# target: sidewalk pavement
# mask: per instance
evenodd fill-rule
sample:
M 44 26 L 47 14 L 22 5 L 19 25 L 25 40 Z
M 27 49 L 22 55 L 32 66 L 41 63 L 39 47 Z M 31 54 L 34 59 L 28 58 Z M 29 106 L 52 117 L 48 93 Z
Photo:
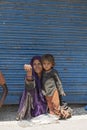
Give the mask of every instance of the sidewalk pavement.
M 41 130 L 45 130 L 43 129 L 48 130 L 50 129 L 51 130 L 55 129 L 53 130 L 84 130 L 82 129 L 87 130 L 87 115 L 79 115 L 77 116 L 73 116 L 72 118 L 65 120 L 59 120 L 59 122 L 54 122 L 50 124 L 43 124 L 39 125 L 41 124 L 36 124 L 30 125 L 28 121 L 1 121 L 0 124 L 0 129 L 7 130 L 20 130 L 18 129 L 23 130 L 36 130 L 34 129 Z
M 0 129 L 7 130 L 34 130 L 34 129 L 41 130 L 50 130 L 48 129 L 53 130 L 53 129 L 56 130 L 84 130 L 82 129 L 87 130 L 87 111 L 84 110 L 84 106 L 79 107 L 75 108 L 77 107 L 73 107 L 74 113 L 74 114 L 70 119 L 64 120 L 51 120 L 54 118 L 48 118 L 50 119 L 48 123 L 48 121 L 46 117 L 41 119 L 42 120 L 38 122 L 37 120 L 33 120 L 33 123 L 32 123 L 29 121 L 28 120 L 18 121 L 15 120 L 17 111 L 18 109 L 18 105 L 13 105 L 9 106 L 3 106 L 0 110 Z

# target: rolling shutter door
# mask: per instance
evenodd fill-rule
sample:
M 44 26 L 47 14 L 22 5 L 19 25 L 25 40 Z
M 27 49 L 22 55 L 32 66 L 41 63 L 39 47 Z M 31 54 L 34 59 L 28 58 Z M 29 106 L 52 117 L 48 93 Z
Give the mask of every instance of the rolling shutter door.
M 55 67 L 58 71 L 62 81 L 63 87 L 67 95 L 67 96 L 63 99 L 69 103 L 87 103 L 87 73 L 86 75 L 87 67 L 87 43 L 86 45 L 87 39 L 87 1 L 85 0 L 75 1 L 71 2 L 68 0 L 64 1 L 58 0 L 35 0 L 20 0 L 22 1 L 14 0 L 11 1 L 9 0 L 5 1 L 0 1 L 0 70 L 4 73 L 7 83 L 9 91 L 8 95 L 6 99 L 5 103 L 9 104 L 11 103 L 15 104 L 18 103 L 22 92 L 24 88 L 24 79 L 25 73 L 23 67 L 24 64 L 29 62 L 32 56 L 37 55 L 41 55 L 46 53 L 50 53 L 54 55 L 56 61 L 56 65 Z M 0 90 L 1 92 L 1 87 Z

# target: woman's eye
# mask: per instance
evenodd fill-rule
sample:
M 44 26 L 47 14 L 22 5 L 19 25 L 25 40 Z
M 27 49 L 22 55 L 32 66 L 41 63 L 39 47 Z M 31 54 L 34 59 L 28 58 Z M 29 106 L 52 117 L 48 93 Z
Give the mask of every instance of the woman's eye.
M 42 65 L 39 63 L 37 64 L 33 64 L 34 66 L 38 65 Z
M 38 65 L 41 65 L 41 63 L 38 63 Z

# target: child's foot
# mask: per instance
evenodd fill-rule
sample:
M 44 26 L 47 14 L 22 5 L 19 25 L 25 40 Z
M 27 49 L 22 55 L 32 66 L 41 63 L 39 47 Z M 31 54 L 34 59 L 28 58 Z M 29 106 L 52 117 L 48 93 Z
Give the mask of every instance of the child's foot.
M 52 115 L 54 115 L 56 114 L 52 111 L 48 112 Z

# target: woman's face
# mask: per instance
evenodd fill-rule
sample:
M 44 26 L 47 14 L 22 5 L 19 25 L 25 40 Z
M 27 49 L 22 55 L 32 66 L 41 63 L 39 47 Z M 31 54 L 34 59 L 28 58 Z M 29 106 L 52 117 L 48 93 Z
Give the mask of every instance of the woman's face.
M 42 66 L 40 61 L 38 60 L 34 60 L 33 63 L 33 67 L 35 72 L 39 75 L 41 75 L 42 71 Z

